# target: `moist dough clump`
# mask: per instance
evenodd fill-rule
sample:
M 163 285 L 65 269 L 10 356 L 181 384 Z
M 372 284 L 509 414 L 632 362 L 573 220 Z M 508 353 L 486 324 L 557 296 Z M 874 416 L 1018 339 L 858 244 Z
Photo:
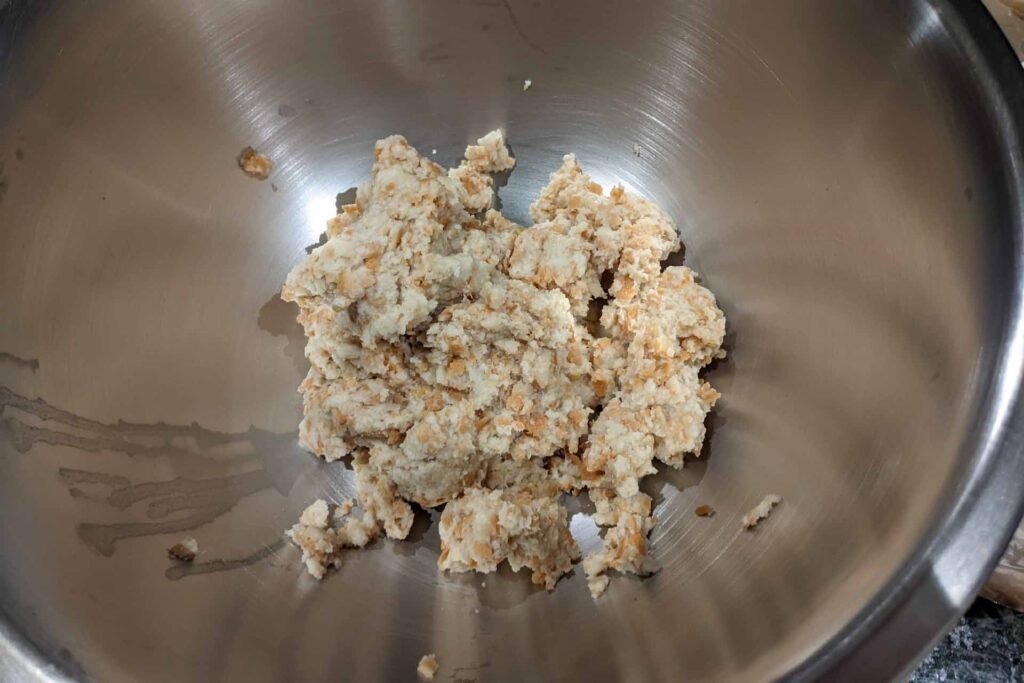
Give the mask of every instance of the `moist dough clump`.
M 366 545 L 381 534 L 405 539 L 414 517 L 410 502 L 428 508 L 442 506 L 440 567 L 450 571 L 493 572 L 501 562 L 532 571 L 533 581 L 550 589 L 580 558 L 560 496 L 588 491 L 597 508 L 596 523 L 608 527 L 601 550 L 584 559 L 584 569 L 595 596 L 608 585 L 607 570 L 647 575 L 656 569 L 646 550 L 654 521 L 651 498 L 639 492 L 638 481 L 656 471 L 655 462 L 681 468 L 685 454 L 699 455 L 705 434 L 704 419 L 720 395 L 699 375 L 702 368 L 723 354 L 725 319 L 713 296 L 686 266 L 663 268 L 662 261 L 681 247 L 673 222 L 659 207 L 616 186 L 606 193 L 569 154 L 529 209 L 535 225 L 522 228 L 494 209 L 494 174 L 515 166 L 500 131 L 493 131 L 466 149 L 464 162 L 449 171 L 421 155 L 400 135 L 377 142 L 371 179 L 327 226 L 328 240 L 291 270 L 281 296 L 299 305 L 310 369 L 300 388 L 304 401 L 300 443 L 329 462 L 351 456 L 359 501 L 344 501 L 332 511 L 325 501 L 316 501 L 289 532 L 311 574 L 319 578 L 340 562 L 342 549 Z

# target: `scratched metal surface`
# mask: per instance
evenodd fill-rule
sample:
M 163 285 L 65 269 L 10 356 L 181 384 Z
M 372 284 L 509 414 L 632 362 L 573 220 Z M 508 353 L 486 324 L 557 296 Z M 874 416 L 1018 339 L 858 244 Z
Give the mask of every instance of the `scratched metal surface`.
M 37 678 L 228 681 L 409 679 L 421 654 L 438 652 L 444 680 L 641 679 L 881 678 L 906 668 L 970 600 L 1018 515 L 1022 463 L 1011 457 L 1020 363 L 1020 85 L 1004 67 L 1012 58 L 990 22 L 973 3 L 709 0 L 632 3 L 246 1 L 69 0 L 3 5 L 0 106 L 0 637 L 2 669 Z M 437 529 L 423 513 L 408 543 L 377 542 L 320 585 L 305 575 L 280 534 L 310 500 L 352 493 L 345 466 L 322 464 L 296 447 L 303 338 L 277 288 L 334 210 L 335 196 L 366 177 L 373 139 L 398 131 L 450 164 L 467 141 L 504 126 L 520 164 L 500 192 L 503 207 L 518 219 L 562 154 L 572 150 L 601 183 L 622 182 L 657 201 L 677 219 L 688 256 L 728 314 L 730 358 L 708 374 L 723 396 L 703 459 L 653 482 L 658 518 L 652 548 L 665 569 L 650 580 L 619 580 L 595 602 L 578 571 L 549 596 L 523 576 L 443 576 L 437 571 Z M 233 160 L 246 144 L 268 151 L 277 168 L 265 184 L 243 177 Z M 786 501 L 756 534 L 741 533 L 740 516 L 770 490 Z M 169 563 L 165 549 L 185 535 L 197 537 L 202 551 L 193 566 Z M 583 503 L 573 502 L 573 530 L 586 550 L 597 542 Z M 712 520 L 693 516 L 697 502 L 715 506 Z M 984 492 L 1005 504 L 987 511 Z

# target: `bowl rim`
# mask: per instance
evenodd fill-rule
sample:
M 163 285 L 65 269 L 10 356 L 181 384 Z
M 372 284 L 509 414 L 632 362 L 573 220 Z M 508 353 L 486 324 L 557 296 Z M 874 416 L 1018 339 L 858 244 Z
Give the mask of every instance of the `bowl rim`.
M 1014 251 L 1010 265 L 1013 288 L 1006 293 L 1005 319 L 1001 337 L 990 351 L 993 376 L 980 401 L 979 420 L 963 449 L 973 453 L 973 467 L 966 478 L 952 477 L 943 496 L 952 502 L 901 567 L 866 607 L 804 660 L 782 675 L 785 680 L 897 680 L 909 675 L 934 645 L 950 630 L 969 607 L 1006 548 L 1024 513 L 1024 402 L 1021 396 L 1024 356 L 1024 176 L 1024 67 L 983 1 L 925 0 L 925 5 L 937 15 L 973 69 L 974 83 L 984 96 L 983 105 L 995 122 L 1006 181 L 1007 205 L 1012 208 Z

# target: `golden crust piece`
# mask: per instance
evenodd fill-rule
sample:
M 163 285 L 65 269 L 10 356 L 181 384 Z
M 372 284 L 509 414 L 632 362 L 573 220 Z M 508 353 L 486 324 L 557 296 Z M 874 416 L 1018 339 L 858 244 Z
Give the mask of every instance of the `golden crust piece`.
M 243 149 L 238 158 L 238 165 L 246 175 L 261 180 L 267 179 L 273 167 L 273 163 L 269 157 L 258 152 L 250 146 Z

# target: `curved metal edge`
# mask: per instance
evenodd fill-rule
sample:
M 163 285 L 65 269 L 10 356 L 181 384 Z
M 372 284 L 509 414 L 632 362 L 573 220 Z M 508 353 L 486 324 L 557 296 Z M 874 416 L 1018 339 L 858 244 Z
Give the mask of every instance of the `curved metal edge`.
M 16 681 L 26 683 L 72 683 L 72 679 L 59 670 L 39 649 L 22 634 L 14 629 L 11 621 L 6 614 L 0 612 L 0 681 Z
M 15 32 L 27 6 L 27 0 L 0 0 L 0 63 L 6 62 L 12 47 Z
M 999 369 L 984 400 L 986 422 L 977 441 L 979 466 L 966 482 L 950 482 L 959 492 L 959 501 L 897 576 L 870 607 L 783 678 L 796 681 L 817 680 L 841 681 L 894 680 L 907 676 L 968 608 L 999 559 L 1024 515 L 1024 400 L 1021 395 L 1024 355 L 1024 155 L 1021 136 L 1024 131 L 1024 70 L 1005 34 L 980 0 L 934 0 L 930 3 L 961 46 L 968 60 L 978 66 L 974 74 L 994 114 L 1007 174 L 1005 192 L 1015 209 L 1013 281 L 1017 284 L 1012 292 L 996 365 Z
M 31 639 L 17 629 L 13 621 L 4 611 L 0 609 L 0 681 L 16 681 L 28 683 L 42 682 L 49 683 L 72 681 L 65 673 L 58 669 Z M 3 82 L 4 65 L 7 61 L 13 49 L 16 34 L 31 4 L 31 0 L 0 0 L 0 82 Z

